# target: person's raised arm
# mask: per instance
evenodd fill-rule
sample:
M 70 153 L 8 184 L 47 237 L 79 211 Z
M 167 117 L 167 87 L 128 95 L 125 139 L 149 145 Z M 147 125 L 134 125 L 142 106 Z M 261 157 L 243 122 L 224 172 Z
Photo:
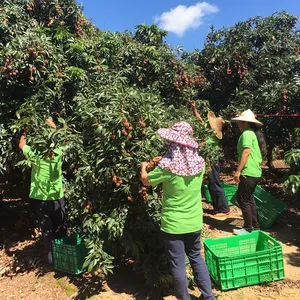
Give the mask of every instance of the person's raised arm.
M 205 124 L 204 123 L 204 122 L 196 107 L 196 104 L 194 100 L 190 100 L 189 102 L 192 108 L 193 112 L 196 118 L 197 117 L 200 121 L 201 125 Z

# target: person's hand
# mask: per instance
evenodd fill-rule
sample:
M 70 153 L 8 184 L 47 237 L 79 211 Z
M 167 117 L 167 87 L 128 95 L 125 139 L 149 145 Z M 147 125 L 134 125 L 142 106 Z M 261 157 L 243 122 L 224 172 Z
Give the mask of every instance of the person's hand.
M 146 170 L 147 166 L 148 166 L 148 162 L 142 162 L 141 164 L 141 168 L 142 170 Z
M 234 180 L 236 184 L 239 184 L 240 180 L 240 171 L 236 171 L 234 174 Z
M 193 100 L 189 100 L 189 103 L 194 110 L 196 107 L 196 102 Z
M 151 160 L 156 164 L 163 158 L 160 156 L 156 156 L 158 157 L 155 157 Z
M 55 130 L 56 126 L 56 125 L 51 118 L 47 118 L 46 121 L 49 127 L 54 128 Z
M 148 162 L 146 169 L 147 173 L 148 173 L 155 169 L 156 166 L 162 158 L 161 156 L 158 156 L 153 158 L 149 161 L 151 162 Z

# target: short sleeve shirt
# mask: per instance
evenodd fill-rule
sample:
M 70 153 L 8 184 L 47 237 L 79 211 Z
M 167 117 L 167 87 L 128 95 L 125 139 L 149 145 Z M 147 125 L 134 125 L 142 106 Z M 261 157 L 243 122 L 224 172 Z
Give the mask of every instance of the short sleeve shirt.
M 168 233 L 175 234 L 184 234 L 198 231 L 202 229 L 203 219 L 201 188 L 203 178 L 204 170 L 199 174 L 192 176 L 180 176 L 164 170 L 157 166 L 153 171 L 148 174 L 148 180 L 153 187 L 162 183 L 163 193 L 161 223 L 161 230 Z
M 238 152 L 238 156 L 239 162 L 244 148 L 250 148 L 251 150 L 250 155 L 247 162 L 241 172 L 241 175 L 249 176 L 254 177 L 261 177 L 262 173 L 261 166 L 262 161 L 262 157 L 258 142 L 256 135 L 254 131 L 250 129 L 248 129 L 243 132 L 240 137 L 238 143 L 237 148 Z
M 30 193 L 29 197 L 34 199 L 41 200 L 56 200 L 61 199 L 64 195 L 63 186 L 62 163 L 62 158 L 63 152 L 62 148 L 58 148 L 53 150 L 54 154 L 55 154 L 53 159 L 48 158 L 44 158 L 33 150 L 27 145 L 23 147 L 23 153 L 27 158 L 32 160 L 32 167 L 31 178 Z

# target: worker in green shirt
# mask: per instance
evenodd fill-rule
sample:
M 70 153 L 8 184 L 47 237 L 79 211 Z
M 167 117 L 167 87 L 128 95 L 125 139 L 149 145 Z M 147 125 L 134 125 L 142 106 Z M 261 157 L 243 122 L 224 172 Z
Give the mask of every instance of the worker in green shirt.
M 244 220 L 244 230 L 250 232 L 253 230 L 259 229 L 259 225 L 256 204 L 254 197 L 255 189 L 262 175 L 261 162 L 262 164 L 262 153 L 265 154 L 267 150 L 266 143 L 263 134 L 259 129 L 263 124 L 255 118 L 254 113 L 249 109 L 240 114 L 238 117 L 232 119 L 232 122 L 236 122 L 239 128 L 242 133 L 238 141 L 237 147 L 239 164 L 233 178 L 238 185 L 238 193 L 237 191 L 238 202 L 242 211 Z
M 220 164 L 217 159 L 211 166 L 211 170 L 207 174 L 208 183 L 208 187 L 211 197 L 214 210 L 213 214 L 215 218 L 219 217 L 224 218 L 228 217 L 230 214 L 230 210 L 220 178 L 221 169 L 220 168 Z M 203 125 L 207 124 L 214 132 L 206 139 L 205 143 L 212 146 L 219 147 L 220 141 L 223 137 L 222 130 L 224 124 L 224 120 L 220 117 L 216 117 L 214 112 L 209 111 L 207 117 L 207 122 L 204 122 L 196 107 L 195 101 L 189 101 L 192 108 L 194 115 L 200 120 L 200 124 Z
M 148 162 L 141 163 L 141 181 L 146 186 L 155 186 L 162 183 L 163 194 L 161 220 L 161 227 L 162 235 L 168 254 L 171 264 L 171 269 L 174 281 L 175 295 L 179 300 L 191 300 L 190 296 L 188 292 L 188 282 L 186 274 L 185 257 L 187 255 L 193 270 L 195 281 L 202 294 L 200 299 L 207 300 L 211 300 L 215 299 L 212 290 L 210 277 L 205 262 L 202 257 L 200 252 L 201 246 L 200 239 L 203 220 L 203 214 L 201 196 L 201 188 L 205 166 L 204 159 L 197 154 L 198 143 L 194 140 L 192 127 L 186 122 L 178 122 L 171 128 L 162 128 L 158 130 L 158 134 L 169 142 L 167 152 L 159 162 L 157 167 L 153 171 L 147 172 Z
M 23 152 L 26 158 L 32 160 L 31 180 L 29 197 L 35 201 L 35 206 L 42 233 L 49 266 L 53 264 L 52 239 L 61 238 L 65 235 L 65 203 L 63 186 L 62 163 L 62 158 L 63 152 L 62 148 L 57 148 L 49 151 L 47 156 L 40 154 L 30 147 L 26 142 L 26 136 L 25 134 L 21 136 L 19 143 L 19 147 Z M 47 123 L 52 129 L 57 127 L 51 119 L 47 119 Z

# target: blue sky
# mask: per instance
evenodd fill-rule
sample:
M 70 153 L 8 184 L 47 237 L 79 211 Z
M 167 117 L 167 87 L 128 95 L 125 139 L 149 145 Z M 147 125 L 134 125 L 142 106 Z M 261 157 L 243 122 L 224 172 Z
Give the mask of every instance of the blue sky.
M 300 0 L 208 0 L 205 2 L 194 0 L 114 0 L 107 1 L 95 0 L 82 0 L 85 15 L 89 18 L 102 30 L 117 31 L 134 30 L 135 25 L 143 23 L 148 24 L 157 23 L 161 28 L 169 30 L 167 42 L 174 46 L 178 45 L 183 46 L 185 50 L 191 51 L 196 48 L 201 49 L 212 24 L 217 30 L 223 26 L 228 27 L 233 25 L 239 21 L 246 20 L 252 16 L 265 16 L 270 15 L 276 11 L 285 10 L 300 17 Z

